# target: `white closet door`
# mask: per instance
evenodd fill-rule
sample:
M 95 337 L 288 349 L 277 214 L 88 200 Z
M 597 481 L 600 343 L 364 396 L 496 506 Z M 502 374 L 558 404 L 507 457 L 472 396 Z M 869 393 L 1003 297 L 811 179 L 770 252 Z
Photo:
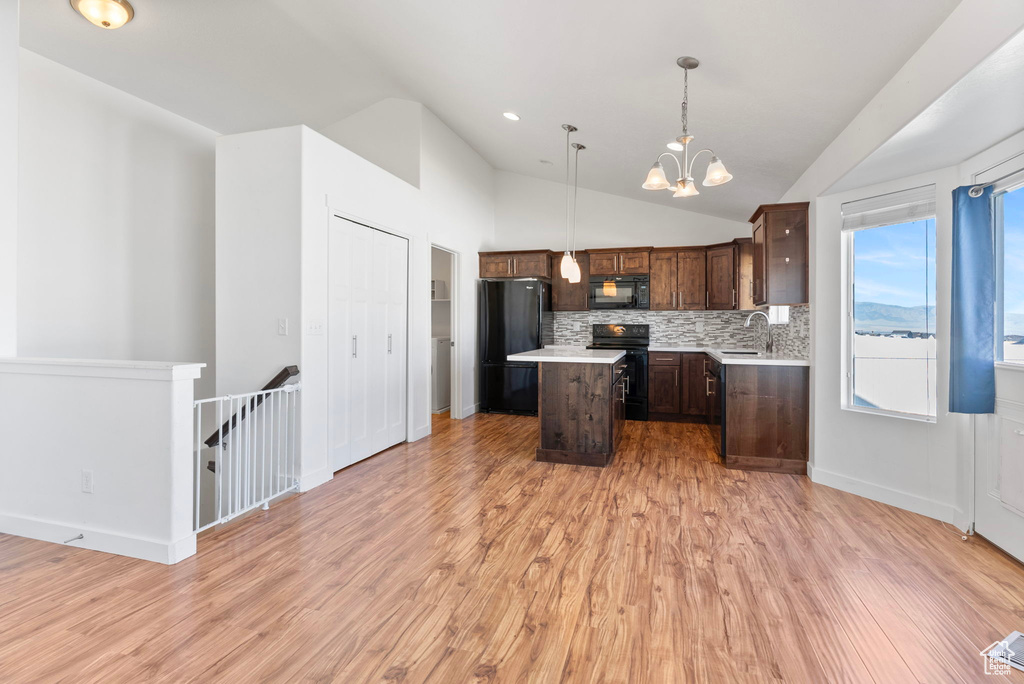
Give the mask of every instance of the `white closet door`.
M 338 470 L 352 463 L 350 437 L 350 373 L 352 345 L 349 323 L 351 300 L 351 289 L 349 277 L 349 255 L 351 251 L 351 223 L 332 216 L 329 231 L 329 306 L 328 329 L 329 361 L 329 456 L 332 470 Z
M 388 347 L 387 364 L 387 419 L 388 447 L 406 440 L 407 409 L 406 404 L 407 376 L 407 328 L 408 306 L 408 240 L 388 235 L 386 243 L 387 281 L 388 302 L 387 307 L 387 343 Z
M 374 378 L 371 362 L 373 345 L 371 320 L 375 318 L 372 308 L 371 290 L 375 281 L 372 259 L 374 230 L 351 222 L 347 222 L 350 234 L 346 281 L 351 290 L 349 317 L 350 368 L 349 379 L 349 419 L 351 448 L 350 462 L 356 462 L 376 452 L 373 448 L 371 419 L 373 408 L 368 400 L 379 383 Z
M 390 280 L 388 252 L 389 241 L 396 238 L 388 234 L 373 230 L 372 271 L 372 311 L 369 350 L 370 366 L 373 370 L 373 381 L 366 396 L 369 407 L 372 450 L 376 454 L 392 445 L 389 439 L 388 392 L 388 330 L 389 286 Z

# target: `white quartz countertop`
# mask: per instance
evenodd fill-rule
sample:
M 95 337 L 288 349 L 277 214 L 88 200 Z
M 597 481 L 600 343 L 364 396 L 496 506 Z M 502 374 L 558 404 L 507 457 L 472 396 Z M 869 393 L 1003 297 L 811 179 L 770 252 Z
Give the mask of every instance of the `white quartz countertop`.
M 611 364 L 625 356 L 626 352 L 621 350 L 590 350 L 578 347 L 548 347 L 543 349 L 539 349 L 510 355 L 506 358 L 510 361 L 541 362 L 580 363 Z
M 807 366 L 811 366 L 809 360 L 791 357 L 775 353 L 767 354 L 753 349 L 735 348 L 720 348 L 697 345 L 681 345 L 677 346 L 649 346 L 649 354 L 654 354 L 660 352 L 704 352 L 723 364 L 743 365 Z M 748 353 L 736 353 L 756 351 L 756 354 Z

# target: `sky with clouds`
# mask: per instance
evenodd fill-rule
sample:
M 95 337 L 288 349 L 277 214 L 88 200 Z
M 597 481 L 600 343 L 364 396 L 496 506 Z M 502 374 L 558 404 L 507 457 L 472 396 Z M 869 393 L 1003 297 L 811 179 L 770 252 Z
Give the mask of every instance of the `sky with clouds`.
M 1009 313 L 1024 314 L 1024 187 L 1004 195 L 1003 204 L 1004 230 L 1004 310 Z
M 935 236 L 934 219 L 862 230 L 855 233 L 855 299 L 860 302 L 871 302 L 908 307 L 934 305 L 935 295 Z

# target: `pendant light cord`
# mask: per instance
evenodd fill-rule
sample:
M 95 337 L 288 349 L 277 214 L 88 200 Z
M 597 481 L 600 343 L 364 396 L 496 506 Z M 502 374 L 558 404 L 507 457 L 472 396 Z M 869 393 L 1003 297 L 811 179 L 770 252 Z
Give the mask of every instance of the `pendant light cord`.
M 576 217 L 577 213 L 576 209 L 577 203 L 578 179 L 578 161 L 579 153 L 583 146 L 577 144 L 576 149 L 574 171 L 572 210 L 572 257 L 575 262 L 576 255 Z
M 569 233 L 570 213 L 569 179 L 570 171 L 570 144 L 569 139 L 572 131 L 571 127 L 566 129 L 566 165 L 565 176 L 566 198 L 566 207 L 565 211 L 566 225 L 566 252 L 569 252 L 570 246 L 570 237 Z

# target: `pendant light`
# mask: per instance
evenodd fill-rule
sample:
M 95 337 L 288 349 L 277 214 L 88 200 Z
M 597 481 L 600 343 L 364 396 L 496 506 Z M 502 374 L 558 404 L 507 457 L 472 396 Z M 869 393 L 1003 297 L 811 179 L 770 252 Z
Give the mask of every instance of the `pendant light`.
M 693 165 L 699 155 L 706 152 L 712 156 L 702 184 L 706 187 L 713 187 L 729 182 L 733 177 L 726 169 L 723 163 L 710 148 L 701 149 L 690 159 L 688 145 L 694 138 L 688 131 L 688 71 L 699 67 L 699 62 L 696 58 L 685 56 L 677 60 L 677 65 L 684 70 L 684 90 L 681 111 L 682 134 L 676 139 L 675 144 L 669 143 L 668 148 L 681 152 L 681 160 L 672 152 L 663 152 L 652 167 L 642 187 L 649 190 L 671 190 L 673 197 L 691 197 L 699 194 L 692 175 Z M 660 159 L 667 155 L 675 161 L 678 173 L 676 184 L 671 184 L 667 178 Z
M 575 258 L 575 217 L 576 195 L 576 181 L 574 180 L 571 203 L 572 217 L 571 225 L 572 243 L 572 253 L 570 253 L 570 190 L 569 181 L 571 156 L 570 148 L 576 148 L 576 159 L 578 168 L 578 152 L 585 147 L 576 143 L 570 145 L 570 135 L 578 130 L 574 125 L 564 123 L 562 127 L 566 132 L 566 179 L 565 183 L 566 191 L 566 249 L 560 263 L 560 275 L 571 283 L 579 283 L 581 279 L 581 270 Z
M 104 29 L 117 29 L 131 21 L 135 15 L 132 5 L 126 0 L 70 0 L 71 7 L 93 24 Z

